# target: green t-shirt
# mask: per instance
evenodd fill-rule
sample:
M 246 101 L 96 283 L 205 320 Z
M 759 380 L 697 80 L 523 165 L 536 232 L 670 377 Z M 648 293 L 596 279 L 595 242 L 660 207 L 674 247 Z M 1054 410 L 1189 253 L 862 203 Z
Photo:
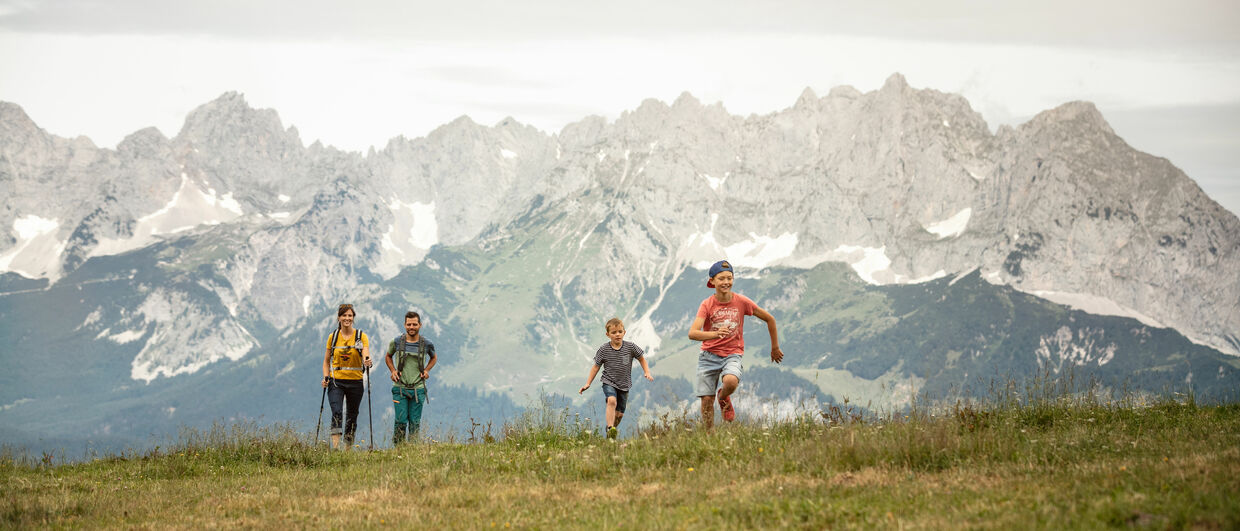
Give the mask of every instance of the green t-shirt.
M 404 335 L 390 341 L 387 351 L 398 371 L 399 382 L 395 385 L 409 389 L 425 388 L 425 382 L 421 375 L 420 369 L 425 368 L 436 355 L 434 344 L 420 336 L 418 342 L 404 342 L 404 351 L 398 352 L 398 340 L 405 339 Z

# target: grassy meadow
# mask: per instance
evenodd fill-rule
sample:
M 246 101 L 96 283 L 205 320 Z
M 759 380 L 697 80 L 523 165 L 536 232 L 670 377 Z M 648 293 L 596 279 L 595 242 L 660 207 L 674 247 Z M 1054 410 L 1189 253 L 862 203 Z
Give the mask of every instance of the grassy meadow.
M 1172 528 L 1237 529 L 1240 519 L 1240 404 L 1202 406 L 1187 399 L 1101 401 L 1091 395 L 1018 400 L 1008 397 L 981 404 L 960 402 L 881 416 L 834 408 L 767 425 L 744 421 L 701 430 L 692 413 L 659 418 L 632 437 L 613 442 L 602 438 L 597 424 L 545 406 L 494 430 L 479 426 L 463 441 L 423 441 L 380 451 L 331 452 L 283 426 L 234 425 L 184 433 L 173 447 L 62 465 L 52 456 L 22 456 L 8 450 L 0 459 L 4 491 L 0 509 L 0 527 L 137 528 L 269 527 L 592 528 L 668 529 L 751 528 Z

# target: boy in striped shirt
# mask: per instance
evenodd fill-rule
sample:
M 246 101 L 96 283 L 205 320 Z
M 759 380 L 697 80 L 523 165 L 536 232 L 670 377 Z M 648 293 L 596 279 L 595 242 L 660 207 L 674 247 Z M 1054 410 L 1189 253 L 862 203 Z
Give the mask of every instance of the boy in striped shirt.
M 614 440 L 617 436 L 619 423 L 623 417 L 626 407 L 628 392 L 631 386 L 631 377 L 632 361 L 637 358 L 643 370 L 646 380 L 653 380 L 643 352 L 636 344 L 623 340 L 626 331 L 620 318 L 611 318 L 605 325 L 605 331 L 610 340 L 596 351 L 586 384 L 579 391 L 580 395 L 590 387 L 601 366 L 603 370 L 603 391 L 607 401 L 606 411 L 607 437 Z

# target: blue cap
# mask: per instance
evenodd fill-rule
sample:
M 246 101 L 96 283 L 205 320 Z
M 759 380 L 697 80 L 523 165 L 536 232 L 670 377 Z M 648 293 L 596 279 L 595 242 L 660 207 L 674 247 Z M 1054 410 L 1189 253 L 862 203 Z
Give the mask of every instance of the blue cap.
M 732 267 L 729 262 L 725 260 L 717 261 L 709 268 L 709 278 L 707 284 L 707 288 L 713 288 L 715 287 L 711 279 L 712 279 L 718 274 L 725 271 L 729 272 L 733 271 Z

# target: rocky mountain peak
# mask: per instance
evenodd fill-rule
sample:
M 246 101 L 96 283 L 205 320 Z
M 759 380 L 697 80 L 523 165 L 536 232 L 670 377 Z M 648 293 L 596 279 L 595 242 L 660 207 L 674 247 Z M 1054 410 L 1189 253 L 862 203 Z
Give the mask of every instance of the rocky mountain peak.
M 127 136 L 118 144 L 117 149 L 118 153 L 136 155 L 144 153 L 152 153 L 158 148 L 167 144 L 170 140 L 160 131 L 154 127 L 148 127 L 137 131 Z
M 702 107 L 702 102 L 687 91 L 680 94 L 673 103 L 672 108 L 690 107 Z
M 19 105 L 9 102 L 0 101 L 0 133 L 10 136 L 11 132 L 26 131 L 39 131 L 38 127 L 35 123 Z
M 0 150 L 7 153 L 17 153 L 31 148 L 35 146 L 42 146 L 42 149 L 51 149 L 53 137 L 40 128 L 26 113 L 19 105 L 0 101 Z
M 1049 127 L 1059 124 L 1072 124 L 1078 132 L 1097 131 L 1110 135 L 1116 134 L 1093 103 L 1084 101 L 1073 101 L 1061 105 L 1052 109 L 1038 113 L 1026 126 L 1037 128 Z
M 429 132 L 426 138 L 429 141 L 437 143 L 455 138 L 471 136 L 484 127 L 476 122 L 468 115 L 462 115 L 451 121 L 438 127 Z
M 797 108 L 812 109 L 818 106 L 818 97 L 811 87 L 806 87 L 801 93 L 794 106 Z
M 903 75 L 897 72 L 889 76 L 885 81 L 881 89 L 882 92 L 894 92 L 899 93 L 908 91 L 911 88 Z
M 227 92 L 216 99 L 195 109 L 188 114 L 185 123 L 177 136 L 178 140 L 207 145 L 227 145 L 238 141 L 270 143 L 274 141 L 287 147 L 302 147 L 302 143 L 295 129 L 285 129 L 276 111 L 271 109 L 254 109 L 246 101 L 243 95 L 237 92 Z
M 862 96 L 862 93 L 857 89 L 849 85 L 842 85 L 831 88 L 828 94 L 828 98 L 852 99 L 856 99 Z

